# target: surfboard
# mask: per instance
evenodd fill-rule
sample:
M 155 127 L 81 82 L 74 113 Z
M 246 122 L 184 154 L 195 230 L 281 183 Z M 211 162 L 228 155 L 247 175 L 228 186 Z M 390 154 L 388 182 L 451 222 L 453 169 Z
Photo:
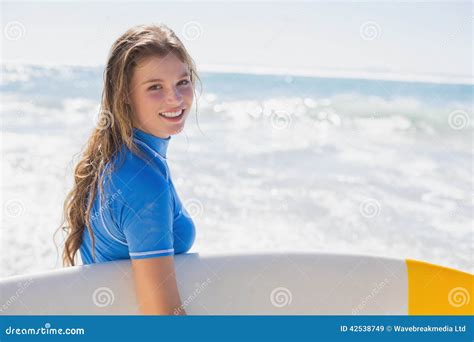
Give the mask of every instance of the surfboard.
M 188 253 L 174 256 L 177 279 L 182 305 L 188 315 L 473 315 L 473 294 L 474 275 L 456 270 L 420 261 L 384 258 L 374 256 L 304 253 L 208 254 Z M 139 315 L 132 274 L 131 263 L 128 259 L 90 265 L 84 265 L 52 270 L 40 273 L 8 277 L 0 280 L 1 306 L 0 315 Z

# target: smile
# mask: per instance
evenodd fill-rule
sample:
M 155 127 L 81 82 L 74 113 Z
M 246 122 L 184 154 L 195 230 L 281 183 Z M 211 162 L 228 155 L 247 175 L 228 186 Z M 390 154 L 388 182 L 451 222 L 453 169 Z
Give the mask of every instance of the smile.
M 183 117 L 185 109 L 184 108 L 179 111 L 175 112 L 167 112 L 159 113 L 160 116 L 169 121 L 173 121 L 174 122 L 178 121 Z

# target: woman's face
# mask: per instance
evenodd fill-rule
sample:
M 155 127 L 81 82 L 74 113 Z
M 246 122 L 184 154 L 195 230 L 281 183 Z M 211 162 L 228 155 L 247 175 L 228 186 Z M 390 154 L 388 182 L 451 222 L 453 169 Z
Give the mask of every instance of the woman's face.
M 134 68 L 130 88 L 130 103 L 133 113 L 134 126 L 146 132 L 162 138 L 167 138 L 171 135 L 177 134 L 183 130 L 186 119 L 190 111 L 193 100 L 193 89 L 187 65 L 181 62 L 174 54 L 171 53 L 164 57 L 150 57 L 143 60 Z

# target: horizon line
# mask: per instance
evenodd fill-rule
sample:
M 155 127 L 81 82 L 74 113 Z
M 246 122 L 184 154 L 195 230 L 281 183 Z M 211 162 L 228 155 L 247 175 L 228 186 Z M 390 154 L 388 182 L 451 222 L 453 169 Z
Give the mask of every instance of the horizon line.
M 446 74 L 417 73 L 409 72 L 378 71 L 366 69 L 367 70 L 359 69 L 313 68 L 300 69 L 296 68 L 252 66 L 229 64 L 202 64 L 198 66 L 198 72 L 213 73 L 234 73 L 256 75 L 267 75 L 324 78 L 353 79 L 379 81 L 411 82 L 418 83 L 452 84 L 465 85 L 474 85 L 474 78 L 470 76 Z M 77 67 L 104 68 L 106 64 L 96 64 L 38 63 L 33 63 L 1 60 L 0 63 L 3 66 L 34 66 L 54 68 L 69 67 Z

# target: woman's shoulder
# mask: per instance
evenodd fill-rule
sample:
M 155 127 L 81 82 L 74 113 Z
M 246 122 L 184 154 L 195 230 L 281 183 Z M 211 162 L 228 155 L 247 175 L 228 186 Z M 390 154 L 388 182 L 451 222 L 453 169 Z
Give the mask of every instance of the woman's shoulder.
M 107 181 L 110 183 L 104 183 L 110 191 L 115 192 L 119 190 L 124 194 L 131 193 L 144 192 L 151 189 L 161 188 L 169 186 L 169 171 L 166 162 L 159 157 L 148 154 L 144 151 L 143 155 L 139 155 L 123 146 L 106 166 L 104 170 L 104 182 Z

